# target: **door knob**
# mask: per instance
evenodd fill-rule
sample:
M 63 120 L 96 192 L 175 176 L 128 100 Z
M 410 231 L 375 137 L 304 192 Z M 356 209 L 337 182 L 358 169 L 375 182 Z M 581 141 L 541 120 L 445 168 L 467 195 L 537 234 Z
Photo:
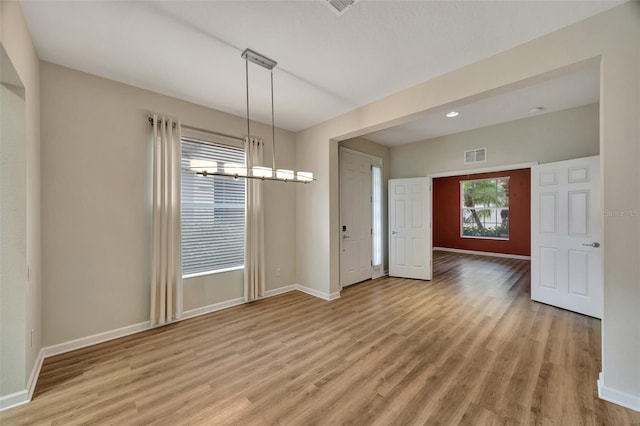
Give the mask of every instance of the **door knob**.
M 594 242 L 592 243 L 584 243 L 581 245 L 586 246 L 590 246 L 596 248 L 600 247 L 600 243 L 598 242 Z
M 392 234 L 396 235 L 394 234 L 398 234 L 398 232 L 394 230 L 393 229 Z
M 346 235 L 343 234 L 342 237 L 342 239 L 347 239 L 351 238 L 350 236 Z

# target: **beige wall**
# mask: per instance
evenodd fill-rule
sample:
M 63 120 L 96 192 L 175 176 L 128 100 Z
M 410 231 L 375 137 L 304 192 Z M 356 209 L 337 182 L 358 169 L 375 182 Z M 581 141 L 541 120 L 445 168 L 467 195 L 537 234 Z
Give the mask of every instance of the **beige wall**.
M 27 304 L 25 288 L 27 280 L 25 275 L 26 265 L 26 174 L 25 170 L 26 158 L 26 127 L 24 87 L 5 84 L 5 70 L 11 63 L 2 48 L 2 84 L 0 84 L 0 396 L 10 394 L 24 389 L 26 384 L 26 354 Z
M 323 135 L 315 135 L 312 128 L 296 135 L 296 165 L 298 169 L 313 172 L 316 181 L 311 184 L 298 186 L 296 193 L 296 275 L 298 284 L 328 294 L 337 293 L 339 289 L 338 253 L 339 245 L 337 236 L 330 235 L 339 231 L 338 204 L 338 142 L 328 142 Z M 329 194 L 333 189 L 335 197 L 330 203 Z
M 17 381 L 12 381 L 10 387 L 0 389 L 0 397 L 17 390 L 24 390 L 41 347 L 41 308 L 40 303 L 41 281 L 40 186 L 40 110 L 39 63 L 19 2 L 1 1 L 0 6 L 0 40 L 24 88 L 24 98 L 22 116 L 24 120 L 24 127 L 21 131 L 24 143 L 18 166 L 23 174 L 20 179 L 21 203 L 25 203 L 20 208 L 21 243 L 20 253 L 14 253 L 18 257 L 20 294 L 14 293 L 9 301 L 3 298 L 1 308 L 9 304 L 21 307 L 20 320 L 14 323 L 16 329 L 12 331 L 20 335 L 14 335 L 13 343 L 21 345 L 18 350 L 22 359 L 17 359 L 10 363 L 2 359 L 2 384 L 6 372 L 22 378 Z M 1 340 L 3 346 L 7 336 L 3 325 Z M 1 137 L 4 139 L 6 130 L 3 126 Z M 8 211 L 3 204 L 3 214 Z M 31 272 L 27 277 L 27 266 Z M 20 385 L 23 389 L 13 389 Z M 30 336 L 33 329 L 33 342 Z
M 337 142 L 410 121 L 429 109 L 453 106 L 473 97 L 587 60 L 598 60 L 601 67 L 600 148 L 603 176 L 603 208 L 640 212 L 640 128 L 638 124 L 640 109 L 640 2 L 629 2 L 608 11 L 494 56 L 490 57 L 392 95 L 301 132 L 296 135 L 298 168 L 312 169 L 317 175 L 318 183 L 299 189 L 297 193 L 297 274 L 299 282 L 325 292 L 337 291 L 339 287 L 339 186 L 336 178 L 338 161 Z M 605 301 L 603 325 L 603 386 L 614 394 L 621 392 L 636 398 L 640 397 L 640 331 L 637 307 L 640 303 L 640 224 L 638 215 L 604 219 L 604 259 Z
M 388 206 L 388 180 L 390 176 L 390 149 L 387 147 L 361 137 L 357 137 L 340 142 L 339 146 L 351 149 L 360 152 L 381 158 L 383 163 L 382 172 L 382 221 L 383 225 L 382 229 L 383 237 L 382 241 L 383 247 L 383 266 L 385 271 L 388 270 L 388 246 L 387 242 L 388 232 L 388 222 L 387 218 Z
M 175 116 L 185 124 L 243 137 L 246 131 L 245 119 L 42 61 L 41 66 L 43 147 L 42 154 L 43 187 L 43 262 L 44 278 L 43 305 L 44 345 L 51 345 L 147 321 L 149 317 L 150 281 L 151 170 L 150 126 L 146 119 L 152 111 Z M 271 289 L 295 283 L 295 184 L 267 182 L 265 186 L 265 223 L 267 288 Z M 184 280 L 185 309 L 189 310 L 242 296 L 242 273 L 229 273 Z M 294 134 L 279 129 L 276 134 L 279 167 L 294 168 L 295 160 Z M 254 123 L 252 133 L 270 140 L 270 127 Z M 274 276 L 277 267 L 281 268 L 281 277 Z M 271 156 L 270 144 L 265 155 Z
M 242 120 L 222 113 L 45 63 L 41 81 L 38 77 L 38 62 L 17 2 L 1 2 L 2 41 L 25 86 L 27 141 L 27 237 L 26 260 L 31 266 L 32 274 L 27 297 L 27 329 L 35 327 L 35 345 L 26 353 L 31 361 L 40 346 L 38 307 L 40 286 L 39 229 L 39 80 L 42 86 L 43 151 L 42 155 L 43 271 L 46 275 L 42 323 L 47 325 L 41 336 L 48 345 L 147 320 L 148 312 L 149 179 L 146 114 L 152 110 L 177 115 L 186 123 L 242 135 Z M 268 251 L 269 286 L 293 282 L 294 275 L 300 283 L 327 293 L 339 289 L 338 151 L 336 142 L 408 121 L 428 109 L 453 104 L 464 99 L 590 58 L 601 58 L 600 150 L 603 174 L 603 209 L 640 212 L 640 129 L 636 123 L 640 112 L 640 3 L 631 2 L 556 32 L 393 95 L 297 134 L 295 151 L 291 133 L 278 132 L 288 153 L 299 169 L 314 171 L 319 180 L 313 184 L 296 186 L 276 193 L 287 202 L 281 206 L 267 206 L 269 234 L 276 235 L 278 247 L 296 246 L 274 256 Z M 640 331 L 637 307 L 640 302 L 640 224 L 637 215 L 604 218 L 605 306 L 603 324 L 603 384 L 613 390 L 640 398 Z M 271 269 L 282 261 L 283 277 L 276 282 Z
M 545 163 L 555 161 L 598 155 L 599 151 L 599 103 L 584 106 L 458 133 L 392 148 L 391 153 L 391 178 L 402 178 L 426 176 L 435 173 L 532 162 Z M 487 162 L 465 165 L 463 159 L 464 150 L 487 147 Z

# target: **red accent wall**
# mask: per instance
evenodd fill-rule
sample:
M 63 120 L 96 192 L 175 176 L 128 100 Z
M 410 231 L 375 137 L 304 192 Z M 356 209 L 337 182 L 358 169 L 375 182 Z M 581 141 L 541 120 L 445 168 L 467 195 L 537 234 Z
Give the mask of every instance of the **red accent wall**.
M 438 178 L 433 179 L 433 246 L 478 251 L 530 256 L 530 169 L 519 169 L 501 172 L 497 172 Z M 501 177 L 510 176 L 509 203 L 509 240 L 496 240 L 462 237 L 460 235 L 461 227 L 460 184 L 461 180 Z

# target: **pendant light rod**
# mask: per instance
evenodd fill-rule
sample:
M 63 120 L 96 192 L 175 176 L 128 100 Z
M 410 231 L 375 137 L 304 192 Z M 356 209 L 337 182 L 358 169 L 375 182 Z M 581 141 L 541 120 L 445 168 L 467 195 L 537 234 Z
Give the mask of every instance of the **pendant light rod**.
M 271 102 L 272 136 L 272 167 L 275 173 L 276 169 L 276 162 L 275 157 L 276 159 L 275 148 L 275 132 L 274 109 L 274 101 L 273 78 L 273 70 L 270 71 L 271 83 Z
M 245 72 L 246 94 L 246 101 L 247 123 L 247 143 L 248 145 L 251 141 L 250 130 L 250 126 L 249 103 L 249 69 L 248 62 L 249 64 L 248 56 L 245 56 Z
M 312 172 L 277 169 L 276 165 L 275 132 L 274 92 L 273 69 L 278 63 L 250 49 L 245 49 L 241 56 L 245 61 L 246 106 L 247 120 L 247 142 L 251 143 L 250 127 L 249 62 L 256 64 L 270 71 L 271 105 L 272 149 L 272 168 L 257 166 L 247 167 L 247 165 L 227 163 L 221 165 L 214 161 L 202 159 L 191 159 L 189 170 L 201 176 L 219 176 L 235 178 L 266 180 L 284 182 L 309 183 L 316 180 Z
M 250 119 L 249 110 L 249 91 L 248 68 L 248 63 L 251 62 L 269 70 L 270 72 L 271 98 L 271 114 L 272 136 L 272 167 L 274 174 L 277 169 L 276 164 L 275 141 L 274 96 L 273 69 L 277 64 L 277 62 L 259 53 L 247 48 L 242 53 L 241 57 L 245 59 L 246 69 L 245 67 L 247 99 L 247 134 L 250 141 L 249 123 Z

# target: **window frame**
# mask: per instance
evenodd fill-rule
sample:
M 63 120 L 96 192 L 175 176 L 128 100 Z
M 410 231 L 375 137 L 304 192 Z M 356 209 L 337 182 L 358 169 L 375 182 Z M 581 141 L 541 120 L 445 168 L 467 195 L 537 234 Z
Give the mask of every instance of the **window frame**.
M 468 182 L 492 181 L 496 181 L 496 196 L 497 192 L 498 181 L 502 180 L 506 180 L 510 183 L 511 178 L 508 174 L 504 176 L 500 176 L 472 179 L 461 179 L 459 182 L 459 207 L 460 217 L 459 221 L 460 231 L 460 238 L 473 239 L 479 239 L 499 241 L 510 241 L 511 233 L 510 208 L 510 196 L 509 191 L 507 191 L 506 198 L 506 206 L 491 206 L 475 208 L 465 206 L 464 184 Z M 469 210 L 492 210 L 496 213 L 494 215 L 496 219 L 494 229 L 498 227 L 498 223 L 497 220 L 502 210 L 507 210 L 507 237 L 493 236 L 469 235 L 464 235 L 465 225 L 465 217 L 464 212 Z
M 246 238 L 246 182 L 243 178 L 244 190 L 243 204 L 244 206 L 242 225 L 243 223 L 242 242 L 242 261 L 240 265 L 227 266 L 208 270 L 190 271 L 185 272 L 184 265 L 183 216 L 183 185 L 182 178 L 185 173 L 190 173 L 181 165 L 184 160 L 183 149 L 183 144 L 185 140 L 191 143 L 198 143 L 213 146 L 227 146 L 231 149 L 242 150 L 244 159 L 242 163 L 246 163 L 246 149 L 244 143 L 234 138 L 215 135 L 189 129 L 187 130 L 183 129 L 181 136 L 180 146 L 181 172 L 181 187 L 180 206 L 181 218 L 180 222 L 181 226 L 181 249 L 183 252 L 180 266 L 183 279 L 186 279 L 223 273 L 244 269 L 245 265 L 245 257 L 244 246 Z M 226 177 L 218 177 L 210 176 L 205 179 L 231 179 Z M 226 161 L 221 158 L 217 161 Z

